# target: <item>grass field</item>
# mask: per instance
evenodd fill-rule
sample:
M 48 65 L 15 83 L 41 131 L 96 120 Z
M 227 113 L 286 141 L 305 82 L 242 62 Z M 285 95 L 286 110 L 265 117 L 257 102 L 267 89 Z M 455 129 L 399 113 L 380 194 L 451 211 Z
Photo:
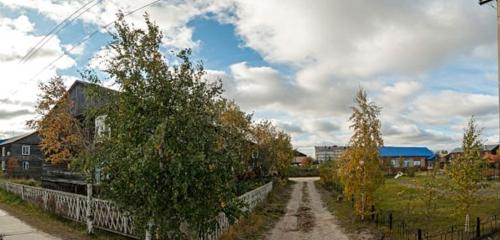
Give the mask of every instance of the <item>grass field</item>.
M 436 189 L 440 192 L 440 197 L 429 206 L 425 203 L 422 197 L 423 190 L 420 186 L 427 176 L 424 174 L 420 174 L 415 177 L 404 177 L 397 179 L 387 178 L 384 185 L 379 188 L 375 194 L 376 203 L 375 208 L 384 212 L 384 217 L 388 218 L 388 213 L 392 212 L 394 221 L 399 222 L 404 221 L 407 225 L 413 229 L 424 229 L 425 231 L 434 232 L 448 229 L 451 225 L 459 226 L 463 226 L 465 219 L 465 215 L 460 213 L 457 207 L 458 205 L 453 194 L 445 188 L 448 180 L 445 176 L 438 176 L 436 180 L 440 187 Z M 496 181 L 488 181 L 489 186 L 478 193 L 478 203 L 472 208 L 471 225 L 478 216 L 483 220 L 493 215 L 498 215 L 500 218 L 500 182 Z M 324 197 L 330 210 L 335 214 L 345 228 L 350 231 L 357 231 L 366 228 L 366 224 L 354 220 L 352 207 L 350 201 L 336 202 L 336 193 L 324 191 Z

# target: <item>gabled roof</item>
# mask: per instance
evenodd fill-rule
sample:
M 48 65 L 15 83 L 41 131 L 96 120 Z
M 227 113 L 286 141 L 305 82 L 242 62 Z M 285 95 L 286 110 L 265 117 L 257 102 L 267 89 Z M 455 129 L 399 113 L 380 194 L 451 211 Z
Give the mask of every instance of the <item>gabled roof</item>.
M 497 144 L 492 144 L 488 145 L 483 145 L 482 148 L 483 146 L 483 151 L 488 151 L 490 152 L 495 150 L 500 146 Z M 464 150 L 460 147 L 458 147 L 454 149 L 449 153 L 462 153 L 463 151 Z
M 307 156 L 307 155 L 297 150 L 294 150 L 294 156 L 297 157 L 303 157 Z
M 435 155 L 433 152 L 426 147 L 390 147 L 392 146 L 385 147 L 385 146 L 379 148 L 379 156 L 382 157 L 424 157 L 430 160 L 434 159 Z
M 37 133 L 38 132 L 32 132 L 28 133 L 20 135 L 7 139 L 6 139 L 1 142 L 0 141 L 0 145 L 5 145 L 9 144 L 14 143 L 25 138 Z

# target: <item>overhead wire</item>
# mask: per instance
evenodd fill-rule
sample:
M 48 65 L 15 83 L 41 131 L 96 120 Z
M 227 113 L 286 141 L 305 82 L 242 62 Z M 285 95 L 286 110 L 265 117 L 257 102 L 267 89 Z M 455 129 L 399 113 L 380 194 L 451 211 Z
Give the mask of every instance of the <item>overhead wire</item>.
M 27 61 L 32 57 L 49 41 L 58 33 L 75 20 L 93 7 L 95 6 L 103 0 L 91 0 L 72 13 L 72 14 L 67 17 L 57 25 L 50 31 L 27 52 L 20 61 L 22 63 Z M 92 3 L 93 3 L 90 7 L 86 8 Z M 85 9 L 84 12 L 80 10 Z
M 53 66 L 53 65 L 67 54 L 63 53 L 62 53 L 55 59 L 48 64 L 38 72 L 31 78 L 30 77 L 30 81 L 36 78 L 37 77 L 46 70 Z M 95 35 L 101 31 L 99 29 L 83 37 L 78 43 L 74 45 L 66 51 L 70 52 L 82 44 L 87 41 Z M 143 9 L 162 1 L 163 0 L 154 0 L 145 5 L 144 5 L 124 14 L 123 16 L 125 17 L 133 14 Z M 100 27 L 101 28 L 106 29 L 114 23 L 114 21 Z

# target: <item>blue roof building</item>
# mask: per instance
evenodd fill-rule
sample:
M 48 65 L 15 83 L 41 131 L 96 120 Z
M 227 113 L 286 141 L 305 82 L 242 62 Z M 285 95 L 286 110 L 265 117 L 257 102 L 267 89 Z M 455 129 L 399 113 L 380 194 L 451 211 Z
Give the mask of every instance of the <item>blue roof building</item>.
M 433 168 L 436 156 L 431 150 L 426 147 L 399 147 L 385 146 L 379 148 L 379 155 L 390 167 L 388 170 L 390 174 L 394 174 L 402 169 L 410 168 L 429 169 Z
M 379 156 L 382 157 L 386 157 L 390 158 L 399 157 L 403 158 L 406 157 L 422 157 L 426 159 L 427 160 L 434 160 L 435 158 L 435 154 L 430 150 L 426 147 L 390 147 L 392 146 L 385 147 L 385 146 L 379 148 Z

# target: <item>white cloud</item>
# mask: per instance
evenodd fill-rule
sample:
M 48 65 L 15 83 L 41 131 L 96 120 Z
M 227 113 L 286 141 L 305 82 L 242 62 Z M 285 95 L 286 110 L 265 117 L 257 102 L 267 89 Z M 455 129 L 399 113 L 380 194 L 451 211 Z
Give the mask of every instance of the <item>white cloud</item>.
M 21 58 L 37 43 L 42 39 L 42 36 L 36 36 L 32 33 L 34 29 L 34 24 L 26 16 L 22 16 L 15 18 L 0 17 L 0 58 L 0 71 L 2 74 L 0 93 L 0 107 L 4 114 L 0 114 L 0 129 L 14 129 L 14 132 L 25 131 L 27 130 L 24 125 L 25 121 L 33 117 L 33 107 L 37 97 L 39 81 L 48 79 L 56 74 L 55 70 L 67 68 L 76 64 L 71 58 L 65 55 L 55 64 L 53 68 L 48 69 L 34 78 L 38 74 L 40 70 L 55 58 L 63 54 L 63 48 L 58 37 L 56 37 L 41 48 L 39 52 L 31 57 L 26 63 L 20 63 Z
M 498 124 L 487 118 L 496 118 L 498 102 L 495 96 L 466 89 L 454 90 L 433 89 L 431 84 L 443 79 L 428 74 L 459 58 L 473 65 L 477 60 L 481 66 L 474 69 L 484 72 L 485 79 L 496 80 L 497 69 L 484 68 L 482 62 L 496 60 L 495 12 L 470 0 L 418 1 L 408 0 L 354 1 L 313 1 L 291 0 L 284 3 L 278 0 L 256 1 L 232 0 L 214 1 L 208 0 L 200 1 L 188 0 L 159 3 L 126 18 L 137 26 L 144 26 L 142 13 L 148 11 L 152 20 L 158 23 L 165 34 L 164 43 L 167 47 L 181 48 L 186 47 L 197 48 L 200 44 L 192 39 L 193 29 L 186 25 L 192 19 L 212 12 L 220 22 L 233 24 L 244 45 L 255 50 L 269 63 L 286 65 L 293 73 L 286 76 L 276 69 L 268 66 L 252 66 L 244 62 L 231 64 L 226 72 L 219 70 L 208 71 L 209 79 L 220 78 L 224 83 L 226 96 L 233 98 L 248 112 L 285 113 L 284 116 L 273 118 L 279 126 L 292 132 L 296 146 L 304 147 L 324 143 L 346 143 L 350 133 L 347 122 L 354 93 L 359 86 L 366 88 L 371 99 L 383 107 L 382 118 L 387 144 L 432 144 L 440 147 L 457 140 L 458 125 L 474 113 L 489 129 Z M 3 0 L 1 4 L 14 10 L 32 9 L 56 21 L 61 20 L 88 1 L 24 0 Z M 40 38 L 30 34 L 34 26 L 25 18 L 5 22 L 0 29 L 1 36 L 24 36 L 8 40 L 8 45 L 0 44 L 0 58 L 17 58 L 27 51 L 22 39 L 32 42 Z M 115 13 L 136 8 L 147 3 L 129 0 L 110 0 L 101 2 L 80 17 L 83 22 L 101 26 L 115 20 Z M 57 39 L 39 57 L 42 65 L 42 57 L 60 52 L 62 48 Z M 5 61 L 0 63 L 0 72 L 4 67 L 11 77 L 13 71 L 20 71 Z M 101 69 L 102 63 L 93 58 L 90 65 Z M 68 57 L 59 69 L 73 64 Z M 448 79 L 450 85 L 455 84 Z

